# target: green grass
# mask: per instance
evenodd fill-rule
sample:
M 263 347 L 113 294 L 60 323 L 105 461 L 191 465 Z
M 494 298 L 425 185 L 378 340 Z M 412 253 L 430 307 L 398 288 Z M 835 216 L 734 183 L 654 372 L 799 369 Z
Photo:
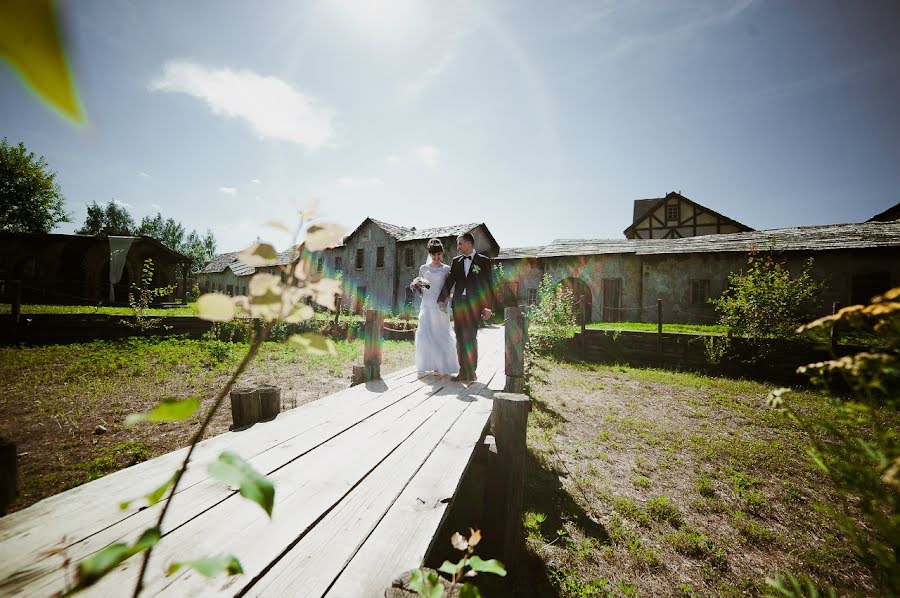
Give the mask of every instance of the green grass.
M 24 304 L 21 307 L 21 314 L 84 314 L 115 315 L 120 316 L 133 315 L 133 310 L 129 307 L 122 307 L 79 305 L 58 305 Z M 182 307 L 166 308 L 152 308 L 145 311 L 146 316 L 196 316 L 195 304 L 191 303 Z M 0 307 L 0 314 L 11 314 L 11 304 L 3 303 Z
M 663 323 L 663 333 L 683 333 L 690 334 L 723 335 L 727 334 L 727 327 L 722 325 L 681 324 L 671 323 Z M 602 322 L 598 323 L 587 324 L 587 328 L 597 330 L 611 330 L 657 332 L 658 328 L 658 324 L 654 322 Z

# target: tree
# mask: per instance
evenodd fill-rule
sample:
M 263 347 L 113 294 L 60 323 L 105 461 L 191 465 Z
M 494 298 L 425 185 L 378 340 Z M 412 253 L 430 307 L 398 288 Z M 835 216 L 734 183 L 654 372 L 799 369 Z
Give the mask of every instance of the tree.
M 179 222 L 171 218 L 164 219 L 159 212 L 153 217 L 147 216 L 142 219 L 141 223 L 136 229 L 135 234 L 148 236 L 158 240 L 168 247 L 193 259 L 191 271 L 196 272 L 200 270 L 204 264 L 215 256 L 216 250 L 216 242 L 210 230 L 203 237 L 196 231 L 192 231 L 186 235 L 184 226 Z
M 5 137 L 0 142 L 0 230 L 9 232 L 30 233 L 49 233 L 57 224 L 71 221 L 71 217 L 64 209 L 64 199 L 59 185 L 55 181 L 56 173 L 50 171 L 44 157 L 37 158 L 33 152 L 28 152 L 23 143 L 11 146 Z
M 105 208 L 95 202 L 91 203 L 87 209 L 87 216 L 83 227 L 77 230 L 75 234 L 90 235 L 131 236 L 134 232 L 136 227 L 133 219 L 126 208 L 111 199 Z

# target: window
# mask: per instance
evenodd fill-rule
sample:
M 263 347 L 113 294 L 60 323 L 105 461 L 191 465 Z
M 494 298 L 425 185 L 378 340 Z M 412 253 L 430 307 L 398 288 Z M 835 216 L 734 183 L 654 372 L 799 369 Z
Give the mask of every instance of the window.
M 361 300 L 365 300 L 367 297 L 367 287 L 365 286 L 362 286 L 358 287 L 358 295 Z
M 336 256 L 335 258 L 334 265 L 335 271 L 339 272 L 342 271 L 342 256 Z
M 680 215 L 679 204 L 675 203 L 666 205 L 666 218 L 667 222 L 672 221 L 678 222 L 680 219 Z
M 356 250 L 356 263 L 355 265 L 356 269 L 363 269 L 364 265 L 364 248 L 360 248 Z
M 413 248 L 405 248 L 405 267 L 409 268 L 413 266 L 413 261 L 414 255 Z
M 234 294 L 234 286 L 232 285 L 227 285 L 227 294 L 230 296 Z
M 529 305 L 533 305 L 537 304 L 537 290 L 539 289 L 533 288 L 529 288 L 527 291 L 527 302 Z
M 412 305 L 414 301 L 414 293 L 412 289 L 408 288 L 406 290 L 406 302 L 405 300 L 406 305 Z
M 322 273 L 324 265 L 324 257 L 319 257 L 317 260 L 316 272 L 318 273 Z
M 707 279 L 703 279 L 699 280 L 690 280 L 691 288 L 691 304 L 696 305 L 707 306 L 710 295 L 709 291 L 710 287 L 710 281 Z
M 385 247 L 377 247 L 376 256 L 376 268 L 383 268 L 385 259 Z

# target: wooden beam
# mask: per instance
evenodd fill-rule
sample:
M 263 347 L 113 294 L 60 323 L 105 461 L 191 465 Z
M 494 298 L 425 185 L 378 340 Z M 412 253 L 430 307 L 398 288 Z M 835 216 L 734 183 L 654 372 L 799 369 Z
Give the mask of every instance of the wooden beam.
M 525 349 L 527 342 L 527 317 L 525 308 L 519 307 L 506 307 L 505 312 L 505 369 L 506 379 L 505 392 L 524 392 L 525 383 L 524 360 Z

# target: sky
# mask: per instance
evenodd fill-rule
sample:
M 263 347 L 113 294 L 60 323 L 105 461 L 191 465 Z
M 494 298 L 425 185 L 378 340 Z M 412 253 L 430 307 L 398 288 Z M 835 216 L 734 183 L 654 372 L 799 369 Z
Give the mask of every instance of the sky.
M 285 248 L 290 239 L 263 223 L 273 219 L 294 224 L 298 208 L 317 197 L 325 218 L 353 230 L 366 216 L 415 228 L 484 221 L 502 247 L 541 245 L 558 238 L 620 238 L 631 221 L 633 200 L 678 192 L 755 229 L 862 221 L 900 201 L 900 3 L 890 0 L 843 1 L 661 0 L 548 2 L 532 0 L 342 0 L 286 2 L 81 0 L 61 3 L 66 42 L 88 123 L 75 127 L 34 98 L 5 63 L 0 63 L 0 134 L 44 157 L 56 173 L 74 222 L 61 225 L 54 232 L 72 232 L 83 223 L 89 202 L 121 201 L 137 219 L 158 212 L 182 221 L 188 229 L 212 230 L 221 252 L 241 249 L 259 237 Z

